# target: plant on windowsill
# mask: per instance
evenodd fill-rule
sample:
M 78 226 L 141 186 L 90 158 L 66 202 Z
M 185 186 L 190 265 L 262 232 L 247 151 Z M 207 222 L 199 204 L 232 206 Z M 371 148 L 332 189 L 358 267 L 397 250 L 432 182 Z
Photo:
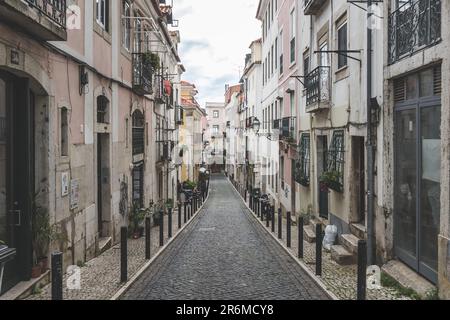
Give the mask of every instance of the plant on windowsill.
M 147 214 L 147 210 L 146 209 L 142 209 L 138 202 L 134 201 L 130 211 L 129 221 L 131 234 L 134 239 L 138 239 L 142 237 L 143 236 L 144 228 L 143 223 Z
M 327 171 L 322 174 L 319 180 L 320 186 L 321 191 L 325 191 L 323 192 L 329 191 L 329 189 L 331 189 L 337 192 L 343 192 L 343 186 L 341 182 L 342 178 L 342 174 L 337 171 Z

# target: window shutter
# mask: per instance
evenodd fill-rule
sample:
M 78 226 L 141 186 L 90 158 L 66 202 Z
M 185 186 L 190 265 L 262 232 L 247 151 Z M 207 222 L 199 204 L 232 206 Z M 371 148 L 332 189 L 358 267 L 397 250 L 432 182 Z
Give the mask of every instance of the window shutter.
M 434 95 L 436 96 L 440 96 L 442 92 L 442 77 L 441 66 L 437 66 L 439 67 L 434 68 L 434 80 L 433 78 L 434 83 L 433 85 L 434 91 Z
M 399 79 L 394 80 L 394 102 L 398 102 L 405 101 L 406 97 L 405 79 L 403 78 Z

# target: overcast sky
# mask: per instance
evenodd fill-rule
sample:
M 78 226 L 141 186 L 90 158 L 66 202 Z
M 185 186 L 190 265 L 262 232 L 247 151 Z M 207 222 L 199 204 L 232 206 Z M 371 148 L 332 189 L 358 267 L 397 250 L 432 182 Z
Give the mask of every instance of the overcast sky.
M 255 17 L 259 0 L 174 0 L 174 19 L 179 20 L 179 29 L 181 37 L 180 55 L 186 71 L 182 79 L 194 83 L 200 92 L 197 98 L 202 107 L 208 102 L 222 102 L 224 98 L 224 84 L 236 84 L 239 80 L 239 75 L 244 67 L 245 55 L 250 52 L 248 47 L 252 41 L 260 37 L 260 23 Z

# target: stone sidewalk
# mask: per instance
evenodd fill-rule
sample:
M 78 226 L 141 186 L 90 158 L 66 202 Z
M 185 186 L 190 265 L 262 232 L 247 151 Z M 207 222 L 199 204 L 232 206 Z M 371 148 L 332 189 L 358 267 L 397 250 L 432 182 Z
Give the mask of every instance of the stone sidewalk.
M 81 267 L 81 290 L 69 290 L 66 285 L 67 275 L 64 275 L 63 280 L 64 291 L 63 296 L 65 300 L 110 300 L 125 284 L 120 282 L 120 245 L 116 245 L 99 256 L 91 260 Z M 130 279 L 149 261 L 145 259 L 145 238 L 136 239 L 128 239 L 128 279 Z M 159 227 L 153 227 L 151 231 L 151 256 L 154 257 L 161 249 L 159 246 Z M 36 293 L 28 297 L 27 300 L 51 300 L 51 285 L 47 285 Z M 178 235 L 178 211 L 173 214 L 173 236 Z M 168 241 L 168 216 L 164 217 L 164 233 L 165 237 L 164 242 L 166 245 Z
M 331 257 L 331 253 L 324 250 L 322 257 L 322 276 L 320 278 L 327 288 L 340 299 L 345 300 L 356 300 L 357 274 L 357 265 L 342 266 L 336 263 Z M 410 298 L 402 296 L 394 289 L 384 287 L 377 290 L 367 290 L 367 300 L 410 300 Z M 287 248 L 286 240 L 287 230 L 287 221 L 283 217 L 282 228 L 282 237 L 283 247 L 291 252 L 296 258 L 298 255 L 298 226 L 294 224 L 291 228 L 291 248 Z M 311 272 L 315 273 L 315 243 L 309 243 L 304 240 L 304 258 L 302 261 L 308 268 Z M 278 238 L 278 214 L 276 214 L 275 229 L 274 235 Z M 271 222 L 268 230 L 271 232 Z M 264 220 L 264 226 L 266 229 L 266 221 Z M 255 217 L 255 219 L 261 219 Z

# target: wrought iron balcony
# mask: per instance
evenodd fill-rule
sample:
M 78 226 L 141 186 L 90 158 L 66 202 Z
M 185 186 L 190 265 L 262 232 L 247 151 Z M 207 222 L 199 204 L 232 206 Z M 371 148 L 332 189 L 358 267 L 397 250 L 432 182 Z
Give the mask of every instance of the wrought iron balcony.
M 280 139 L 285 140 L 291 143 L 295 143 L 296 141 L 296 117 L 286 117 L 282 119 L 281 118 Z
M 330 67 L 326 66 L 319 66 L 308 74 L 305 79 L 306 99 L 306 112 L 313 112 L 317 111 L 321 109 L 329 108 L 330 104 L 330 90 L 331 86 L 330 75 Z
M 30 34 L 40 40 L 49 41 L 67 41 L 66 18 L 66 0 L 0 0 L 0 20 L 5 21 L 14 26 Z
M 441 0 L 410 0 L 389 15 L 389 63 L 393 63 L 424 48 L 434 45 L 441 40 Z
M 276 119 L 274 120 L 273 121 L 273 129 L 276 130 L 280 130 L 281 128 L 281 119 Z
M 152 94 L 153 92 L 152 84 L 152 80 L 154 72 L 150 62 L 148 61 L 146 53 L 133 53 L 133 89 L 136 93 L 141 95 Z
M 164 104 L 168 103 L 168 97 L 165 92 L 164 85 L 164 75 L 159 73 L 155 75 L 154 80 L 154 98 L 156 102 L 160 104 Z
M 318 13 L 321 9 L 322 7 L 328 0 L 304 0 L 304 14 L 307 15 L 314 15 Z

